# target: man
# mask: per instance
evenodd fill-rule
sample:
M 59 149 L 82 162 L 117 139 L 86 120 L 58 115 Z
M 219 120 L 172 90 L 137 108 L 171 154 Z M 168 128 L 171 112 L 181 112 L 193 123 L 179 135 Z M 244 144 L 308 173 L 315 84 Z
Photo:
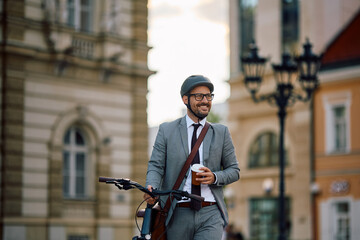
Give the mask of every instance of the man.
M 229 222 L 222 189 L 226 185 L 239 180 L 239 172 L 238 163 L 228 128 L 220 124 L 211 124 L 205 137 L 199 148 L 197 160 L 206 167 L 199 168 L 205 172 L 197 173 L 196 180 L 201 182 L 201 196 L 205 199 L 200 206 L 195 206 L 189 203 L 190 200 L 173 201 L 167 216 L 167 236 L 169 240 L 190 240 L 194 239 L 221 240 L 224 226 Z M 182 85 L 180 93 L 183 101 L 187 108 L 187 115 L 174 121 L 161 124 L 156 138 L 151 157 L 148 164 L 147 179 L 146 184 L 149 190 L 156 189 L 171 190 L 191 150 L 193 133 L 198 137 L 206 122 L 206 117 L 210 111 L 212 104 L 214 86 L 209 79 L 201 75 L 194 75 L 187 78 Z M 180 189 L 192 193 L 190 169 L 182 182 Z M 145 194 L 148 204 L 155 201 Z M 167 197 L 160 200 L 163 207 Z

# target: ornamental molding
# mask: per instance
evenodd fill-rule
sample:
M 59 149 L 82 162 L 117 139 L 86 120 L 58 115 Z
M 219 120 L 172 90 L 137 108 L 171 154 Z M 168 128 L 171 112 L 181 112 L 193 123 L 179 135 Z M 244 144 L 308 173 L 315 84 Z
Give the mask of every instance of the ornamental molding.
M 330 186 L 330 192 L 333 194 L 343 194 L 348 192 L 350 187 L 350 185 L 348 181 L 346 180 L 335 180 L 337 181 L 333 181 Z

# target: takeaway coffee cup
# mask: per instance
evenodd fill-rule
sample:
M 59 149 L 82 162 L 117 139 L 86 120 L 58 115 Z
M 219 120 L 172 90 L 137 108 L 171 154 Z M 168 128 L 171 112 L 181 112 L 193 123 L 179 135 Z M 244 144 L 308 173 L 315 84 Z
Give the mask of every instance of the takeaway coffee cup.
M 198 181 L 196 181 L 196 173 L 200 172 L 204 172 L 204 170 L 200 170 L 201 167 L 205 167 L 201 164 L 194 164 L 191 166 L 192 180 L 192 185 L 200 185 L 200 182 Z

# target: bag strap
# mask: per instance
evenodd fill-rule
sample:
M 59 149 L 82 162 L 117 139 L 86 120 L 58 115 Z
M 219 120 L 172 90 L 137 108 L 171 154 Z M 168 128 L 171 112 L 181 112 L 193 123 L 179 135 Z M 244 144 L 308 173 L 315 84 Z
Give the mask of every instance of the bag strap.
M 193 148 L 184 165 L 173 187 L 173 190 L 175 190 L 179 188 L 181 184 L 181 183 L 185 176 L 187 171 L 189 168 L 193 159 L 195 156 L 207 132 L 210 125 L 208 122 L 206 122 Z M 171 201 L 169 196 L 163 210 L 164 211 L 167 213 L 170 207 Z

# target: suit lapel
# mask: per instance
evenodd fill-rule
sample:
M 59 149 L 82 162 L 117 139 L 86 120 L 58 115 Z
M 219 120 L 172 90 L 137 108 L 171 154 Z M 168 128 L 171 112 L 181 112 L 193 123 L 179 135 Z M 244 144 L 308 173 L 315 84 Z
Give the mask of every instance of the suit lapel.
M 204 138 L 203 143 L 203 157 L 204 165 L 207 166 L 208 166 L 207 162 L 209 158 L 210 149 L 212 136 L 213 136 L 213 130 L 211 124 L 210 124 L 209 128 Z
M 184 155 L 188 156 L 189 154 L 188 143 L 187 128 L 186 123 L 186 119 L 187 118 L 183 117 L 180 122 L 179 127 L 179 131 L 181 136 L 181 140 L 183 148 L 186 154 Z

